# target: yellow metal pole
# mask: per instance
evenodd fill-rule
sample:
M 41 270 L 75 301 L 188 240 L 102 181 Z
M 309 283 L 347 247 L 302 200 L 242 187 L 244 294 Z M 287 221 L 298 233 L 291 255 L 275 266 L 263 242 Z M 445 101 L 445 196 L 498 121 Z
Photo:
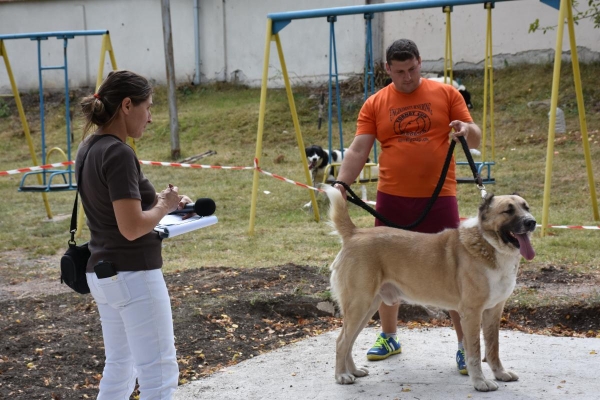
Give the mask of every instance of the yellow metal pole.
M 109 34 L 107 33 L 103 35 L 101 47 L 101 51 L 98 70 L 96 86 L 96 90 L 99 88 L 103 80 L 103 74 L 106 52 L 108 52 L 111 63 L 113 70 L 117 70 L 117 65 L 114 53 Z
M 493 3 L 487 3 L 486 6 L 488 11 L 487 16 L 487 24 L 488 28 L 487 37 L 487 44 L 489 64 L 489 71 L 488 75 L 489 79 L 489 86 L 490 122 L 490 133 L 491 143 L 492 157 L 492 161 L 496 160 L 495 152 L 495 148 L 494 109 L 494 94 L 493 71 L 493 51 L 492 44 L 493 46 L 492 35 L 492 13 Z
M 99 65 L 96 86 L 97 91 L 103 80 L 103 74 L 106 52 L 108 52 L 112 67 L 113 71 L 118 69 L 109 33 L 103 35 Z M 128 144 L 132 147 L 135 153 L 137 154 L 136 144 L 134 140 L 130 138 L 127 139 Z
M 596 221 L 600 220 L 593 172 L 586 120 L 584 101 L 582 91 L 581 77 L 576 43 L 572 10 L 571 0 L 569 0 L 569 4 L 567 8 L 567 15 L 573 71 L 574 85 L 575 85 L 578 109 L 584 154 L 591 197 L 594 219 Z
M 20 97 L 12 71 L 6 50 L 5 45 L 3 40 L 0 40 L 0 56 L 3 57 L 11 87 L 22 125 L 24 133 L 25 134 L 33 164 L 37 166 L 38 163 L 28 124 Z M 46 193 L 42 191 L 42 195 L 48 219 L 52 219 L 53 217 Z M 39 185 L 43 184 L 41 177 L 38 173 L 37 177 Z
M 106 52 L 107 50 L 107 42 L 108 36 L 105 34 L 102 39 L 101 50 L 96 84 L 95 88 L 96 88 L 97 91 L 103 80 L 103 72 Z
M 113 69 L 113 70 L 117 70 L 117 65 L 116 60 L 109 33 L 105 34 L 107 46 L 107 49 L 109 53 L 109 57 L 111 61 L 111 65 Z
M 550 117 L 548 133 L 547 150 L 544 189 L 542 218 L 541 237 L 545 236 L 548 223 L 548 219 L 550 195 L 555 135 L 556 111 L 558 100 L 558 95 L 560 76 L 562 49 L 562 44 L 564 32 L 564 25 L 566 8 L 571 6 L 569 0 L 561 0 L 560 5 L 557 32 L 554 66 L 553 79 L 551 95 L 551 102 Z
M 489 42 L 490 28 L 489 26 L 490 22 L 489 17 L 487 22 L 486 39 L 485 45 L 484 66 L 484 86 L 483 103 L 482 126 L 482 140 L 481 145 L 482 161 L 486 161 L 487 133 L 487 118 L 488 96 L 489 70 Z
M 451 27 L 451 14 L 452 10 L 450 6 L 444 7 L 444 12 L 446 15 L 446 41 L 445 46 L 444 69 L 444 83 L 452 84 L 453 76 L 453 69 L 452 50 Z M 449 81 L 445 80 L 449 76 Z
M 112 45 L 110 39 L 109 33 L 105 33 L 102 38 L 101 50 L 99 66 L 97 76 L 96 86 L 95 87 L 97 91 L 101 84 L 103 80 L 103 72 L 106 52 L 108 51 L 111 64 L 113 70 L 117 70 L 117 65 Z M 84 216 L 84 210 L 82 204 L 80 204 L 77 221 L 77 236 L 80 237 L 83 224 Z M 137 154 L 136 150 L 135 143 L 132 138 L 128 138 L 128 142 L 129 144 Z
M 305 152 L 305 148 L 302 136 L 294 99 L 287 69 L 279 36 L 280 35 L 276 34 L 274 36 L 278 52 L 281 67 L 287 94 L 289 104 L 295 130 L 298 147 L 304 170 L 307 184 L 312 184 L 312 180 L 307 161 Z M 315 219 L 318 223 L 320 220 L 319 210 L 316 201 L 316 196 L 314 190 L 309 190 L 310 196 Z
M 271 41 L 273 37 L 272 30 L 272 20 L 268 17 L 266 27 L 266 32 L 263 68 L 259 112 L 255 157 L 259 162 L 262 151 L 262 140 L 264 129 L 264 124 L 266 109 L 266 99 L 267 89 L 268 71 Z M 253 170 L 253 184 L 251 200 L 251 204 L 249 228 L 249 234 L 254 234 L 254 230 L 256 210 L 258 186 L 259 174 L 258 170 Z

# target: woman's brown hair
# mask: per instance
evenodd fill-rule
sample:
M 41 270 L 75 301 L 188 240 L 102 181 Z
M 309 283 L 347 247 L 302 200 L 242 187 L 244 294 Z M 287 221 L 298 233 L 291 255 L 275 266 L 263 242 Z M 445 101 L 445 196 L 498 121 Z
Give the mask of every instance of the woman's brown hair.
M 125 98 L 130 98 L 133 104 L 137 105 L 148 99 L 152 93 L 152 87 L 147 79 L 133 72 L 125 70 L 111 71 L 101 85 L 96 93 L 82 99 L 80 103 L 81 109 L 86 122 L 84 128 L 84 138 L 89 131 L 95 126 L 100 127 L 107 125 L 116 117 L 118 109 Z

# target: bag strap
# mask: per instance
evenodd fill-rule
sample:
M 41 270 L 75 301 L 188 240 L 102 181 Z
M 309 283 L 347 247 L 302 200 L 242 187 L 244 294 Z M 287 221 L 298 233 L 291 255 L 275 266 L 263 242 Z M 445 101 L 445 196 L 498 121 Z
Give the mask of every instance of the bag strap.
M 101 139 L 106 136 L 111 136 L 117 138 L 119 141 L 122 140 L 113 135 L 106 134 L 102 135 L 97 135 L 92 139 L 91 139 L 87 149 L 83 157 L 81 162 L 81 166 L 79 166 L 79 172 L 78 176 L 79 178 L 77 183 L 76 196 L 74 202 L 71 221 L 70 225 L 70 229 L 71 237 L 68 243 L 70 245 L 76 245 L 75 236 L 77 229 L 78 200 L 79 190 L 82 179 L 82 175 L 84 163 L 91 148 L 95 143 Z

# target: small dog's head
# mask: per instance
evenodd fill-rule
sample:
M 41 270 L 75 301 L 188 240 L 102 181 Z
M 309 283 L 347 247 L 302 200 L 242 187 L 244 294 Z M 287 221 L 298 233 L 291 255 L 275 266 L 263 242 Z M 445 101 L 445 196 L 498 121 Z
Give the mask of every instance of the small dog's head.
M 305 148 L 305 152 L 308 164 L 309 170 L 312 170 L 316 168 L 320 167 L 325 157 L 326 159 L 326 154 L 321 146 L 316 145 L 312 145 Z
M 525 259 L 530 260 L 534 258 L 535 252 L 531 245 L 530 239 L 531 233 L 536 229 L 536 221 L 530 213 L 528 204 L 523 198 L 517 195 L 496 196 L 489 194 L 483 201 L 479 209 L 479 218 L 481 226 L 484 232 L 490 236 L 497 239 L 498 244 L 505 246 L 512 250 L 518 250 Z
M 461 85 L 463 89 L 459 89 L 459 91 L 463 98 L 469 110 L 473 108 L 473 105 L 471 101 L 471 96 L 470 92 L 468 92 L 465 87 Z

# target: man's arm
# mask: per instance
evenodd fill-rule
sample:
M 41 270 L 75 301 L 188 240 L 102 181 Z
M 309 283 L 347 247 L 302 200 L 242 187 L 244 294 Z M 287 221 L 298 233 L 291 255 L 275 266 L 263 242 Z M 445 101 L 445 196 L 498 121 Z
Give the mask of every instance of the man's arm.
M 375 135 L 371 134 L 363 134 L 355 137 L 348 150 L 344 151 L 344 156 L 337 179 L 339 181 L 345 182 L 349 185 L 353 183 L 359 175 L 365 164 L 375 140 Z M 333 186 L 337 188 L 345 195 L 345 189 L 340 185 L 337 184 Z

